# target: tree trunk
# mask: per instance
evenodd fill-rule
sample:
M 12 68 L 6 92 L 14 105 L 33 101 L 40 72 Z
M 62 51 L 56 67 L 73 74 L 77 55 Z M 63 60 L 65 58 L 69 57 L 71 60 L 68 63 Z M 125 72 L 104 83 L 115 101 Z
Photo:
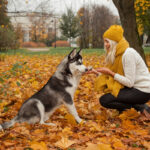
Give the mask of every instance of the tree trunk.
M 148 35 L 148 37 L 146 41 L 146 43 L 150 43 L 150 35 Z
M 141 55 L 145 62 L 146 62 L 144 51 L 142 47 L 142 44 L 139 36 L 137 27 L 136 20 L 134 5 L 135 0 L 113 0 L 113 4 L 114 3 L 118 10 L 121 22 L 122 25 L 124 29 L 124 35 L 128 42 L 129 42 L 130 46 L 131 47 L 132 47 Z

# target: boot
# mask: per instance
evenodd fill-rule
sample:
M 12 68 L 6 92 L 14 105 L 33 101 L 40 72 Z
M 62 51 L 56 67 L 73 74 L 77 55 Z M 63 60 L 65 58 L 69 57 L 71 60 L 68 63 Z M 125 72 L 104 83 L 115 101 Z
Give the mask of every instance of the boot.
M 150 107 L 146 104 L 136 104 L 132 106 L 134 107 L 133 108 L 137 109 L 136 110 L 141 112 L 141 114 L 144 110 L 145 109 L 149 114 L 150 112 Z

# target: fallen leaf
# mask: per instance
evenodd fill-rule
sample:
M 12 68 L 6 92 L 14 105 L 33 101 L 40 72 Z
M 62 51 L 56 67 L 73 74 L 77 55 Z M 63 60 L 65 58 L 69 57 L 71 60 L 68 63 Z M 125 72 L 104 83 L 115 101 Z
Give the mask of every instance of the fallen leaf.
M 133 124 L 130 120 L 122 120 L 122 127 L 125 129 L 131 130 L 136 129 L 136 126 L 134 125 Z
M 6 147 L 10 147 L 17 144 L 17 143 L 12 142 L 8 141 L 4 141 L 3 143 L 5 146 Z
M 31 146 L 30 147 L 34 150 L 48 150 L 46 144 L 43 142 L 38 142 L 34 141 L 30 143 Z
M 113 143 L 113 146 L 115 149 L 120 148 L 122 149 L 126 149 L 126 147 L 119 139 L 117 140 Z
M 138 117 L 139 117 L 140 114 L 133 108 L 129 109 L 123 112 L 119 117 L 119 118 L 123 120 L 126 119 L 134 119 Z
M 65 114 L 65 119 L 67 119 L 68 123 L 70 123 L 72 125 L 77 125 L 77 123 L 75 119 L 71 114 L 67 114 L 66 116 Z
M 66 137 L 62 137 L 60 141 L 59 139 L 59 141 L 55 143 L 55 147 L 56 146 L 60 148 L 65 149 L 74 144 L 75 143 L 77 142 L 70 140 Z
M 112 150 L 111 145 L 101 143 L 99 144 L 98 145 L 99 150 Z
M 84 150 L 100 150 L 97 144 L 90 143 L 86 144 L 88 145 L 86 149 Z
M 150 150 L 150 142 L 144 141 L 142 141 L 142 144 L 149 150 Z

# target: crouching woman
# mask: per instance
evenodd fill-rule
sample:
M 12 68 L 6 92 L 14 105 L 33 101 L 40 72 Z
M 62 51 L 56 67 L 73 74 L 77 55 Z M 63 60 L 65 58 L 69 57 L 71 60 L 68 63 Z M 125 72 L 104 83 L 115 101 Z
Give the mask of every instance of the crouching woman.
M 104 47 L 106 51 L 106 56 L 105 60 L 107 65 L 106 66 L 106 67 L 96 69 L 95 71 L 94 68 L 91 72 L 97 73 L 99 72 L 103 74 L 101 75 L 97 78 L 95 86 L 96 90 L 102 90 L 105 94 L 100 97 L 99 101 L 101 105 L 107 108 L 116 109 L 120 112 L 121 112 L 127 109 L 134 108 L 138 111 L 139 111 L 143 112 L 145 108 L 145 110 L 150 113 L 150 107 L 146 104 L 150 99 L 150 74 L 148 69 L 145 63 L 142 58 L 137 52 L 136 50 L 130 47 L 129 48 L 129 43 L 124 39 L 123 32 L 124 32 L 122 27 L 118 25 L 113 25 L 107 30 L 106 31 L 103 36 L 104 40 Z

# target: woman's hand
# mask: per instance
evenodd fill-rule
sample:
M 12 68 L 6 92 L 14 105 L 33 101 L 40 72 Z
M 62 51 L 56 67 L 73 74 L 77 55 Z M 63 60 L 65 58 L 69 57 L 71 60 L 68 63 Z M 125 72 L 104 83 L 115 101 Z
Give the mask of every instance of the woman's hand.
M 104 67 L 102 68 L 100 68 L 96 69 L 96 71 L 104 74 L 111 75 L 113 78 L 115 74 L 115 73 L 109 69 Z

